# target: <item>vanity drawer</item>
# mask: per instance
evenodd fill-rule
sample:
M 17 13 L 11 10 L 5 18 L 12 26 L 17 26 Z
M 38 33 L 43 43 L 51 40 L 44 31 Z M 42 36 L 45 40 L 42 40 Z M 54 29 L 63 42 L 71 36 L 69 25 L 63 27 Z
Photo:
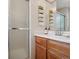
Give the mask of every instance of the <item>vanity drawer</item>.
M 47 59 L 62 59 L 62 54 L 57 51 L 53 50 L 47 50 Z
M 67 56 L 69 56 L 70 55 L 69 44 L 64 43 L 51 40 L 48 40 L 47 45 L 47 49 L 49 50 L 53 49 L 52 50 L 54 49 Z
M 36 36 L 35 39 L 36 37 L 36 43 L 43 46 L 44 47 L 46 47 L 46 39 L 41 37 Z

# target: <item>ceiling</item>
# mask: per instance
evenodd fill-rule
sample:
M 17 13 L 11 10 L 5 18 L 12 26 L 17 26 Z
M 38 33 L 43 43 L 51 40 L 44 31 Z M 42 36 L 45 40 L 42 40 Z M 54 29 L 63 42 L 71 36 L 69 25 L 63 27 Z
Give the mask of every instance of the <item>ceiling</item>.
M 56 4 L 57 8 L 58 9 L 66 7 L 68 7 L 69 9 L 70 5 L 70 0 L 56 0 Z
M 45 0 L 48 1 L 50 3 L 54 2 L 56 0 Z

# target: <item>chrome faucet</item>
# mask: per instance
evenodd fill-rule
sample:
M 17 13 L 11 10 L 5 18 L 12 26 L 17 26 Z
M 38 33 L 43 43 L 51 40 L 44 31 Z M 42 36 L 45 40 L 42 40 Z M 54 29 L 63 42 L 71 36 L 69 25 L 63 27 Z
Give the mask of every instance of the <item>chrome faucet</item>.
M 56 30 L 55 34 L 56 33 L 55 35 L 61 36 L 62 35 L 61 30 Z

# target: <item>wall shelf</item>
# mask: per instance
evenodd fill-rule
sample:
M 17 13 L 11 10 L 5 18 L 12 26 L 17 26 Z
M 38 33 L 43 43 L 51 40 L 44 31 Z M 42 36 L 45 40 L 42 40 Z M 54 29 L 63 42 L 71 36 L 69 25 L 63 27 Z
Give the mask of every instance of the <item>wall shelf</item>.
M 39 25 L 44 24 L 44 7 L 40 6 L 38 6 L 38 23 L 41 24 Z

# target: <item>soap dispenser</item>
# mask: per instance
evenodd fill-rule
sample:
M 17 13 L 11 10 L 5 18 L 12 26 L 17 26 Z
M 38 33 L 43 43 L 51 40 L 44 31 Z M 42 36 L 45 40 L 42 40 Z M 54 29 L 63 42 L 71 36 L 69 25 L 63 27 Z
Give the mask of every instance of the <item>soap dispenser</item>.
M 44 32 L 46 34 L 48 34 L 48 30 L 47 27 L 45 27 Z

